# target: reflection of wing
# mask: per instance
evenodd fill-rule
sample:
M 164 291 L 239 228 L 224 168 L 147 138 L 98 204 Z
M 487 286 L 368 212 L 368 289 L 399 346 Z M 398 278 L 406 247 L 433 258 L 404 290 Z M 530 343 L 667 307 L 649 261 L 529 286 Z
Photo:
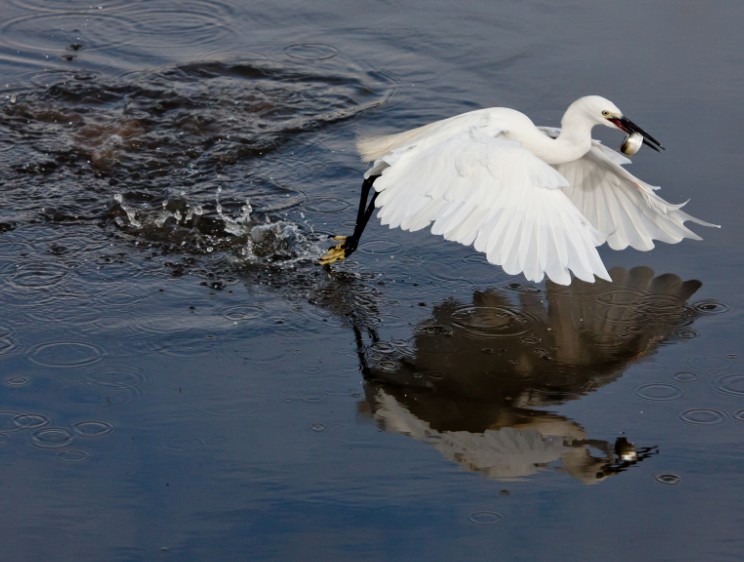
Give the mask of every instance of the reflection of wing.
M 380 192 L 375 204 L 380 208 L 379 217 L 383 224 L 413 231 L 432 225 L 432 232 L 466 245 L 473 244 L 476 250 L 485 253 L 489 262 L 501 265 L 508 274 L 524 273 L 528 280 L 541 281 L 545 274 L 556 283 L 570 284 L 569 268 L 580 279 L 592 282 L 595 276 L 609 279 L 595 247 L 605 240 L 559 188 L 566 187 L 566 180 L 552 167 L 518 144 L 503 137 L 500 130 L 484 115 L 467 118 L 458 133 L 445 135 L 427 134 L 425 139 L 415 137 L 397 145 L 377 161 L 368 174 L 382 173 L 373 186 Z M 369 141 L 362 145 L 384 144 L 384 139 Z
M 374 416 L 385 430 L 403 434 L 420 441 L 429 442 L 447 458 L 462 465 L 466 469 L 482 473 L 492 478 L 501 479 L 513 479 L 527 476 L 539 471 L 550 463 L 557 461 L 572 448 L 566 445 L 563 436 L 547 437 L 534 428 L 520 429 L 509 427 L 493 430 L 489 429 L 483 432 L 449 431 L 441 432 L 431 427 L 428 422 L 415 416 L 393 397 L 382 389 L 378 389 L 374 397 Z M 575 426 L 565 422 L 570 434 L 581 433 Z
M 380 427 L 431 444 L 443 455 L 466 468 L 494 478 L 514 478 L 531 474 L 546 466 L 561 464 L 568 473 L 585 483 L 593 483 L 648 456 L 653 448 L 638 449 L 632 459 L 606 441 L 587 438 L 591 434 L 575 421 L 560 414 L 537 409 L 572 401 L 617 379 L 631 363 L 651 353 L 681 325 L 689 325 L 699 312 L 684 303 L 702 284 L 669 274 L 654 277 L 652 269 L 640 267 L 628 271 L 618 268 L 611 270 L 613 282 L 575 283 L 567 287 L 547 283 L 545 292 L 533 289 L 475 291 L 471 304 L 447 299 L 432 309 L 432 317 L 418 326 L 412 343 L 382 343 L 376 334 L 371 345 L 364 347 L 360 330 L 356 330 L 367 401 Z
M 458 464 L 464 469 L 480 473 L 490 478 L 501 480 L 514 480 L 523 478 L 560 464 L 566 472 L 584 484 L 596 484 L 618 470 L 609 467 L 617 466 L 621 470 L 643 458 L 634 456 L 633 461 L 620 462 L 612 453 L 609 442 L 585 439 L 584 431 L 574 421 L 546 412 L 533 412 L 523 417 L 523 423 L 486 429 L 482 431 L 441 431 L 431 426 L 428 420 L 417 417 L 408 407 L 382 387 L 376 387 L 369 398 L 374 417 L 383 430 L 402 434 L 433 446 L 446 458 Z M 627 453 L 635 453 L 635 448 L 625 440 Z
M 632 175 L 621 166 L 632 162 L 620 154 L 594 140 L 591 150 L 579 160 L 555 166 L 556 170 L 565 177 L 569 184 L 561 189 L 594 227 L 607 237 L 608 246 L 616 250 L 622 250 L 630 246 L 638 250 L 648 251 L 654 247 L 653 239 L 674 244 L 686 238 L 700 240 L 699 236 L 683 225 L 687 220 L 706 226 L 716 226 L 693 217 L 681 210 L 684 204 L 671 204 L 654 193 L 655 188 Z M 549 136 L 557 136 L 559 129 L 542 128 Z
M 578 365 L 595 366 L 634 359 L 652 352 L 660 342 L 670 337 L 674 330 L 690 318 L 690 311 L 684 304 L 700 287 L 702 283 L 693 280 L 683 282 L 677 275 L 667 274 L 654 277 L 654 272 L 648 267 L 637 267 L 629 271 L 619 268 L 611 269 L 613 284 L 582 284 L 580 291 L 569 292 L 556 285 L 547 285 L 547 297 L 550 304 L 549 321 L 555 338 L 556 356 L 559 362 Z

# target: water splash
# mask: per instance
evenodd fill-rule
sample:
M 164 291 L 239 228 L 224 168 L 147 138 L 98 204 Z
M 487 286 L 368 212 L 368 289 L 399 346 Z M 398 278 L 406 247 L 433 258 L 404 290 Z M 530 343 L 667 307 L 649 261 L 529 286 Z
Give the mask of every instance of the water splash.
M 165 251 L 201 255 L 228 253 L 247 264 L 290 262 L 316 259 L 320 254 L 320 248 L 312 233 L 303 232 L 303 228 L 294 222 L 269 216 L 263 213 L 255 214 L 248 198 L 241 205 L 234 202 L 227 205 L 220 201 L 221 190 L 217 190 L 213 203 L 207 205 L 190 203 L 183 195 L 164 199 L 159 205 L 139 204 L 119 192 L 114 196 L 110 214 L 115 224 L 123 231 L 137 238 L 138 242 L 156 246 Z

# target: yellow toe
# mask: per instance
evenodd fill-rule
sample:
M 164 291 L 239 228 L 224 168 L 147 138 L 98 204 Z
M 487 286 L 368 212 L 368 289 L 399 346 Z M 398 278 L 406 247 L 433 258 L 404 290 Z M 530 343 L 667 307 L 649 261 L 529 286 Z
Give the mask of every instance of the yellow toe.
M 318 265 L 329 265 L 335 263 L 336 261 L 346 259 L 345 251 L 341 244 L 329 249 L 318 261 Z

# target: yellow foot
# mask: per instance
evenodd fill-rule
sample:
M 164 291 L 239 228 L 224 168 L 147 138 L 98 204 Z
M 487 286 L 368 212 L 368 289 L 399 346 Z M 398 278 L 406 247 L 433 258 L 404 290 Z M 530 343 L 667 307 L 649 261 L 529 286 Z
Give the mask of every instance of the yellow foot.
M 318 264 L 325 266 L 335 263 L 336 261 L 345 259 L 346 255 L 346 250 L 344 246 L 347 236 L 334 236 L 329 239 L 340 241 L 336 246 L 331 248 L 318 260 Z

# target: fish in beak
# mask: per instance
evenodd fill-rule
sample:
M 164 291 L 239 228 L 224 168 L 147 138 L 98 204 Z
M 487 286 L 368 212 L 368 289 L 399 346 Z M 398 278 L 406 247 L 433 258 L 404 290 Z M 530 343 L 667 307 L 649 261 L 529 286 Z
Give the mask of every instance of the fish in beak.
M 618 117 L 614 116 L 611 116 L 606 118 L 614 125 L 621 130 L 627 133 L 629 137 L 626 141 L 633 139 L 633 135 L 639 135 L 642 139 L 642 143 L 659 152 L 665 149 L 657 140 L 629 119 L 623 116 Z

